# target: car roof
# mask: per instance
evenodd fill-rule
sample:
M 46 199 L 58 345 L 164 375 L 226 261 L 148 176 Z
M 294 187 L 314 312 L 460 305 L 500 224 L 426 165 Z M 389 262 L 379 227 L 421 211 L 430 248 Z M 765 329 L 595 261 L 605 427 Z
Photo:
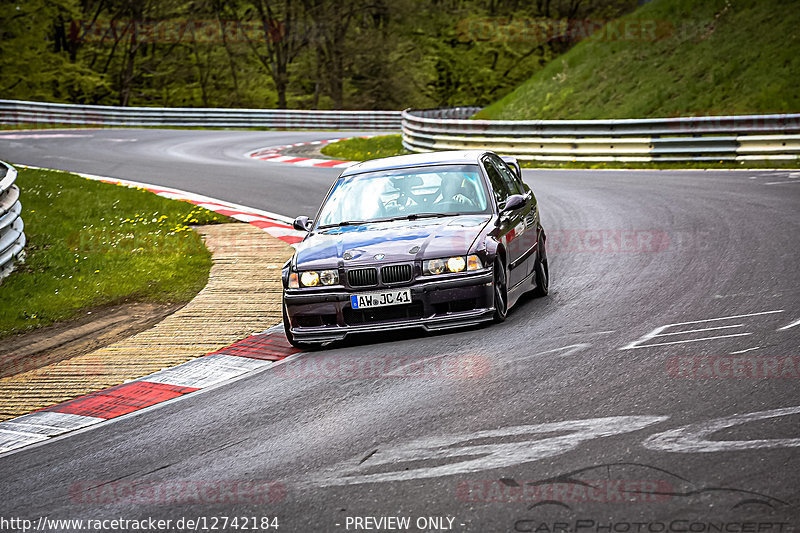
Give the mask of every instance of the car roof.
M 487 154 L 487 150 L 466 150 L 464 151 L 440 151 L 389 157 L 362 162 L 348 168 L 343 172 L 342 176 L 357 174 L 365 172 L 430 165 L 447 164 L 478 164 L 482 155 Z

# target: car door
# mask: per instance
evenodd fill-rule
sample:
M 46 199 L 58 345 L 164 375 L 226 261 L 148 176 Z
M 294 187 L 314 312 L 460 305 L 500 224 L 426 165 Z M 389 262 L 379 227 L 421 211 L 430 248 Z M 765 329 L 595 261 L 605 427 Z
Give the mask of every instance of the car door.
M 524 219 L 525 209 L 520 209 L 502 215 L 499 222 L 499 240 L 504 243 L 507 254 L 508 284 L 509 289 L 522 281 L 527 273 L 524 255 L 525 251 L 521 237 L 524 233 L 525 224 Z M 482 161 L 485 170 L 491 183 L 498 209 L 502 209 L 509 195 L 520 193 L 515 183 L 503 176 L 497 164 L 498 159 L 488 155 Z
M 525 271 L 526 275 L 531 273 L 534 269 L 538 240 L 538 229 L 539 225 L 537 204 L 536 199 L 531 189 L 522 182 L 521 175 L 517 174 L 506 162 L 498 157 L 495 162 L 502 176 L 513 188 L 514 194 L 522 194 L 526 196 L 527 202 L 524 208 L 520 210 L 524 221 L 524 226 L 519 237 L 520 241 L 519 244 L 523 251 L 523 256 L 525 264 L 524 268 L 520 265 Z

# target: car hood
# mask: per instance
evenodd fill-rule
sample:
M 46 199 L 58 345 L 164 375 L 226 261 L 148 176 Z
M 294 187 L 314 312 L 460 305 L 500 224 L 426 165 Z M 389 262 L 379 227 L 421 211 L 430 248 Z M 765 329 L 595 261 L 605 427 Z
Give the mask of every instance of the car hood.
M 407 262 L 415 259 L 445 257 L 466 254 L 481 231 L 490 219 L 490 215 L 460 215 L 451 217 L 374 223 L 325 229 L 311 234 L 297 246 L 296 262 L 300 269 L 336 267 L 344 263 L 348 266 L 355 265 L 394 262 Z

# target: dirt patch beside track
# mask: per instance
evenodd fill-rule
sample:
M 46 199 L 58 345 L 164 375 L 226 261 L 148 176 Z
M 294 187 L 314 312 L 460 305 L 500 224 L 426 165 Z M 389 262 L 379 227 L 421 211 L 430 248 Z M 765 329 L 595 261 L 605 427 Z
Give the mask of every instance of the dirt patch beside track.
M 55 324 L 51 326 L 5 338 L 0 353 L 0 378 L 7 377 L 46 366 L 90 352 L 151 328 L 185 305 L 183 304 L 128 303 L 122 305 L 97 308 L 88 311 L 80 318 Z
M 62 331 L 52 330 L 52 338 L 38 338 L 27 346 L 23 343 L 3 343 L 11 371 L 15 364 L 21 371 L 0 378 L 0 420 L 5 420 L 168 368 L 215 351 L 281 322 L 281 266 L 292 254 L 291 247 L 251 224 L 222 224 L 196 228 L 211 251 L 213 262 L 208 283 L 192 301 L 159 321 L 153 309 L 134 320 L 134 309 L 114 311 L 107 307 L 102 321 L 78 322 L 73 353 L 63 351 L 68 345 L 60 342 L 58 335 L 70 336 Z M 157 321 L 154 326 L 129 337 L 107 344 L 116 327 L 143 327 Z M 93 342 L 106 346 L 93 350 Z

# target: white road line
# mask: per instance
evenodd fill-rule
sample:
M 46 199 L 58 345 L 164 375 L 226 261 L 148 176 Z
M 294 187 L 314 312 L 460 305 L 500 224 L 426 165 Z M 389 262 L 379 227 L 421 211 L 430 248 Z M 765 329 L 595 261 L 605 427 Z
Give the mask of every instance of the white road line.
M 794 183 L 795 184 L 800 183 L 800 181 L 781 181 L 777 182 L 768 182 L 763 184 L 766 185 L 773 185 L 790 184 Z
M 581 343 L 548 350 L 534 354 L 515 359 L 508 362 L 512 363 L 526 360 L 551 353 L 561 352 L 566 350 L 566 352 L 559 355 L 558 357 L 566 357 L 591 346 L 591 344 L 585 343 Z
M 794 406 L 766 411 L 744 414 L 739 414 L 706 422 L 691 424 L 648 437 L 642 444 L 646 449 L 676 453 L 696 453 L 719 452 L 794 447 L 800 447 L 800 438 L 759 439 L 755 440 L 724 440 L 712 439 L 712 435 L 724 429 L 766 419 L 800 414 L 800 406 Z
M 668 324 L 668 326 L 673 326 L 707 322 L 738 318 L 742 318 L 747 317 L 765 315 L 770 314 L 781 313 L 786 310 L 773 310 L 775 311 L 770 311 L 754 313 L 737 315 L 728 316 L 717 318 L 707 319 L 692 321 L 678 323 Z
M 689 341 L 685 341 L 644 345 L 644 343 L 656 337 L 686 333 L 690 333 L 693 331 L 705 331 L 702 329 L 677 332 L 663 333 L 661 332 L 671 327 L 694 324 L 700 324 L 710 322 L 765 315 L 781 313 L 785 310 L 774 310 L 764 312 L 752 313 L 692 321 L 668 324 L 656 328 L 650 332 L 622 347 L 618 350 L 627 350 L 652 346 L 660 346 L 668 344 L 676 344 L 682 342 L 695 342 L 703 340 L 710 340 L 720 338 L 725 338 L 730 336 L 724 336 L 708 337 Z M 729 326 L 725 326 L 718 328 L 708 328 L 705 330 L 722 329 Z M 728 327 L 741 327 L 741 324 L 733 326 Z M 732 336 L 742 336 L 746 334 L 738 334 Z
M 665 336 L 685 334 L 699 332 L 709 331 L 721 329 L 735 328 L 739 327 L 743 327 L 743 324 L 738 324 L 734 325 L 730 325 L 720 326 L 690 330 L 684 330 L 675 332 L 663 333 L 654 336 Z
M 730 352 L 730 355 L 733 355 L 740 354 L 755 350 L 757 350 L 761 347 L 751 347 L 753 348 L 749 348 L 741 350 Z
M 740 334 L 735 334 L 719 336 L 708 337 L 696 339 L 691 339 L 679 341 L 674 341 L 662 343 L 657 343 L 645 345 L 635 346 L 631 348 L 644 348 L 676 344 L 687 343 L 726 338 L 752 335 L 752 333 L 738 333 Z M 632 349 L 626 347 L 620 349 Z
M 776 331 L 782 331 L 787 330 L 793 327 L 800 325 L 800 319 L 798 319 L 798 320 L 787 325 L 777 329 Z

